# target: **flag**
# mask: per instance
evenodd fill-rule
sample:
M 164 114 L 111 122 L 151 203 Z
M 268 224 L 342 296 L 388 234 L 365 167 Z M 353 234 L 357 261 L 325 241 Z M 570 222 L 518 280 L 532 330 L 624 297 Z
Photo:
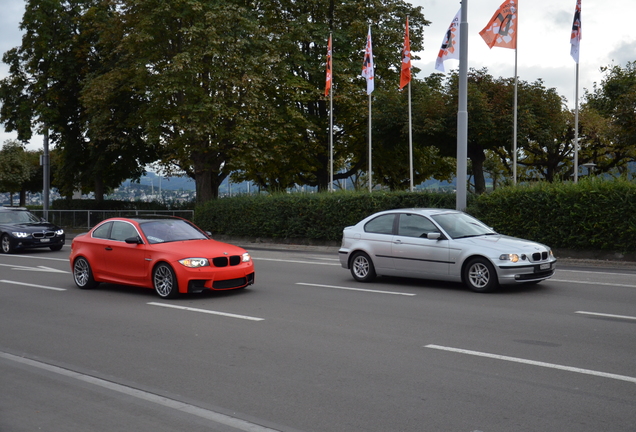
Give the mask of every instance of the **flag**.
M 407 85 L 411 80 L 411 59 L 410 44 L 409 35 L 408 16 L 406 22 L 405 36 L 404 41 L 404 45 L 402 53 L 401 73 L 400 80 L 400 89 Z
M 450 25 L 446 33 L 436 60 L 435 69 L 445 73 L 444 65 L 444 61 L 448 59 L 459 59 L 460 39 L 460 28 L 461 8 L 460 8 Z
M 367 94 L 369 95 L 373 92 L 374 88 L 374 70 L 372 48 L 371 32 L 371 28 L 369 25 L 369 29 L 365 53 L 362 70 L 362 76 L 366 78 L 367 84 Z
M 508 0 L 503 2 L 485 28 L 479 33 L 490 48 L 494 46 L 505 48 L 516 49 L 517 41 L 517 6 L 515 0 Z
M 326 79 L 325 92 L 325 96 L 328 96 L 331 89 L 332 83 L 332 39 L 331 34 L 329 37 L 327 50 L 326 67 Z
M 570 53 L 575 62 L 579 64 L 579 59 L 580 41 L 582 36 L 581 31 L 581 0 L 577 0 L 572 29 L 570 42 L 571 46 L 571 50 Z

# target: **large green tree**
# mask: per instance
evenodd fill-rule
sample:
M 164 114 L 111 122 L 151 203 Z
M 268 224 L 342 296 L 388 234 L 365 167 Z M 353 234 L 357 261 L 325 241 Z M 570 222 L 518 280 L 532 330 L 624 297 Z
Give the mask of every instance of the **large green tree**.
M 49 134 L 51 145 L 58 148 L 63 156 L 59 160 L 62 165 L 56 169 L 58 186 L 62 194 L 69 196 L 77 189 L 93 190 L 99 201 L 107 189 L 118 186 L 124 179 L 142 175 L 140 164 L 150 162 L 147 158 L 144 143 L 138 138 L 137 127 L 128 128 L 111 119 L 109 128 L 103 127 L 109 120 L 96 116 L 106 111 L 88 113 L 81 96 L 91 79 L 112 67 L 113 52 L 104 50 L 110 46 L 102 38 L 106 29 L 111 29 L 118 22 L 112 18 L 117 15 L 115 8 L 108 0 L 72 0 L 66 1 L 28 0 L 20 27 L 24 32 L 21 46 L 9 50 L 2 58 L 10 67 L 10 75 L 0 82 L 0 119 L 9 131 L 17 131 L 20 141 L 28 141 L 34 132 Z M 110 112 L 116 112 L 117 104 L 126 108 L 128 101 L 121 102 L 120 93 L 108 94 L 112 88 L 104 87 L 98 90 L 93 87 L 93 95 L 100 90 L 107 96 Z
M 0 191 L 9 192 L 10 196 L 10 205 L 13 205 L 13 195 L 17 192 L 23 192 L 25 189 L 25 185 L 33 175 L 35 170 L 30 162 L 28 153 L 25 149 L 23 144 L 17 141 L 6 141 L 0 151 Z M 20 193 L 20 206 L 25 205 L 25 193 Z

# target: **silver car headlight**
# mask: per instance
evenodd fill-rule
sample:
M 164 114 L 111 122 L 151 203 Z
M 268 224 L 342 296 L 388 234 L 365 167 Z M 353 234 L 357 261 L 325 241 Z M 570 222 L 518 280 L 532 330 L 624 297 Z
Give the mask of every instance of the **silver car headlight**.
M 209 266 L 209 262 L 208 259 L 204 258 L 188 258 L 180 260 L 179 259 L 179 263 L 189 268 L 198 268 L 202 267 Z
M 23 232 L 12 232 L 13 236 L 17 237 L 18 238 L 25 238 L 29 236 L 29 233 Z
M 251 258 L 249 252 L 248 254 L 247 252 L 242 255 L 242 262 L 250 262 Z
M 499 259 L 505 261 L 510 261 L 515 263 L 519 261 L 520 260 L 520 256 L 517 254 L 504 254 L 500 255 Z

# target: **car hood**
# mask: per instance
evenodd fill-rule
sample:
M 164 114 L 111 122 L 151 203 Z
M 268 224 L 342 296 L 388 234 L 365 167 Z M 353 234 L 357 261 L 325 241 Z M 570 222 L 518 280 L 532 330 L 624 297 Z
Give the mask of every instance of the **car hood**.
M 51 231 L 55 231 L 61 229 L 54 224 L 47 222 L 39 222 L 37 223 L 25 223 L 7 224 L 3 224 L 3 226 L 10 227 L 10 230 L 17 230 L 25 232 L 32 232 Z
M 148 245 L 151 249 L 168 253 L 175 256 L 180 256 L 181 258 L 190 257 L 196 257 L 207 258 L 226 255 L 241 255 L 247 251 L 241 247 L 209 239 L 204 240 L 194 240 L 167 242 Z
M 502 235 L 485 235 L 483 236 L 473 237 L 455 240 L 459 243 L 466 245 L 472 245 L 476 247 L 481 247 L 493 250 L 502 253 L 523 253 L 530 254 L 536 252 L 550 250 L 547 246 L 533 241 Z

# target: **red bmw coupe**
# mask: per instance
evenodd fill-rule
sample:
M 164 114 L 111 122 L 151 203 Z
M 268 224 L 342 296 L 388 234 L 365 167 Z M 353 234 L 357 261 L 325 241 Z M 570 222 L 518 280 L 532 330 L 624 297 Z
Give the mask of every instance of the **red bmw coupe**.
M 182 293 L 197 293 L 207 290 L 227 290 L 243 288 L 254 283 L 254 267 L 249 253 L 242 248 L 213 240 L 204 231 L 185 219 L 170 217 L 141 216 L 130 218 L 113 218 L 105 220 L 97 225 L 87 233 L 76 236 L 71 245 L 70 263 L 75 283 L 79 288 L 86 289 L 94 287 L 101 282 L 152 288 L 161 298 L 173 298 Z

